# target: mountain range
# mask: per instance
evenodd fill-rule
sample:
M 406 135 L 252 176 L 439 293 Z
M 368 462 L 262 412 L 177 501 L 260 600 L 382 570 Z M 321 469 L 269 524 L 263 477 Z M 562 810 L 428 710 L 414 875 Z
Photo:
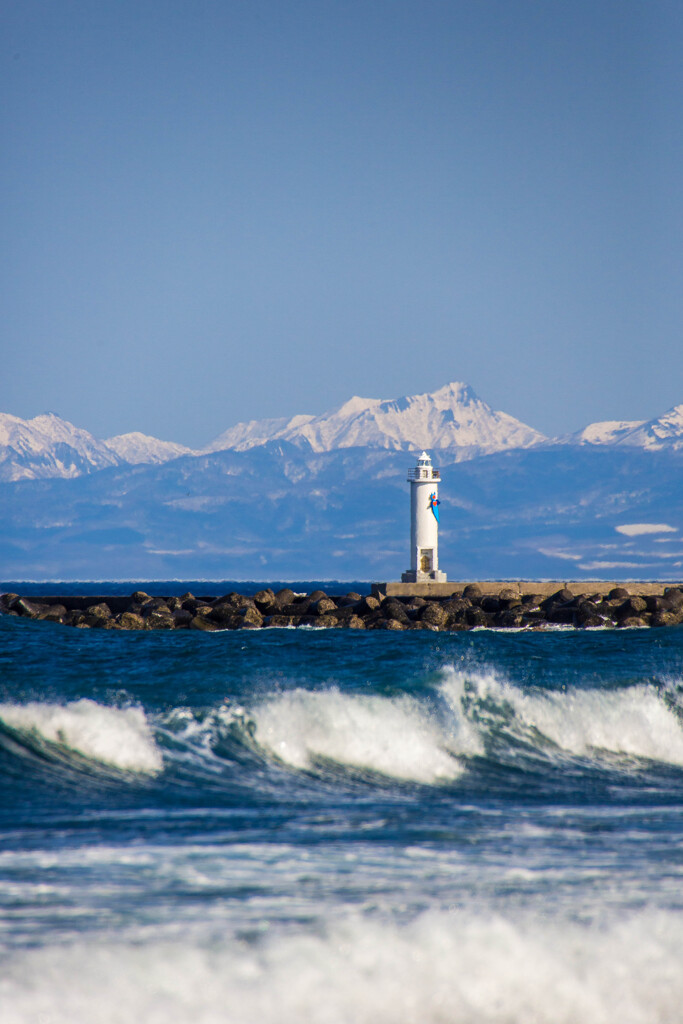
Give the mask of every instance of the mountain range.
M 397 579 L 407 565 L 409 499 L 405 473 L 414 460 L 409 451 L 430 450 L 442 472 L 440 562 L 451 578 L 682 578 L 683 572 L 683 404 L 650 421 L 593 423 L 577 433 L 552 439 L 486 404 L 465 384 L 451 383 L 435 392 L 388 401 L 354 398 L 325 414 L 236 424 L 200 451 L 132 432 L 102 441 L 51 413 L 26 420 L 0 415 L 0 578 L 5 579 Z
M 73 478 L 105 468 L 125 464 L 158 463 L 187 454 L 192 454 L 191 449 L 181 445 L 164 441 L 136 432 L 120 435 L 104 441 L 53 413 L 46 413 L 27 420 L 8 414 L 0 414 L 0 481 L 10 482 L 24 479 Z
M 524 448 L 545 440 L 542 434 L 506 413 L 495 411 L 478 397 L 469 385 L 454 381 L 435 392 L 389 400 L 366 399 L 355 396 L 337 408 L 318 416 L 298 415 L 290 419 L 253 421 L 238 424 L 224 432 L 206 450 L 247 450 L 274 439 L 308 444 L 315 453 L 350 447 L 376 447 L 401 451 L 429 448 L 457 452 L 464 458 L 514 447 Z
M 597 422 L 571 435 L 551 439 L 506 413 L 497 411 L 478 397 L 469 385 L 455 381 L 434 392 L 388 400 L 353 397 L 340 406 L 318 416 L 299 414 L 289 418 L 254 420 L 235 424 L 199 451 L 134 431 L 103 440 L 50 412 L 25 420 L 9 414 L 0 414 L 0 481 L 12 482 L 24 479 L 71 478 L 112 466 L 158 464 L 184 456 L 197 456 L 220 451 L 247 451 L 274 441 L 284 441 L 317 453 L 352 447 L 368 447 L 399 451 L 431 450 L 445 453 L 459 461 L 510 449 L 526 449 L 539 445 L 619 445 L 654 450 L 683 448 L 683 404 L 650 421 Z
M 607 421 L 594 423 L 566 439 L 558 439 L 569 443 L 588 444 L 610 444 L 641 448 L 652 451 L 664 449 L 679 450 L 683 447 L 683 404 L 674 407 L 659 417 L 648 421 Z

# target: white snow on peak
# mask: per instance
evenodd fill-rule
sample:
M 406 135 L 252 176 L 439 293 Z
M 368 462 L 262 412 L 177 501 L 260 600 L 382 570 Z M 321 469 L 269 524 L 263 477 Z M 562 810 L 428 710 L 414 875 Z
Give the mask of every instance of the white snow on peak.
M 358 446 L 367 446 L 398 450 L 459 448 L 473 455 L 517 447 L 528 447 L 546 440 L 542 434 L 505 413 L 496 411 L 480 399 L 468 384 L 453 382 L 434 392 L 393 399 L 368 399 L 355 396 L 336 408 L 317 416 L 302 415 L 287 419 L 253 421 L 239 424 L 222 434 L 206 450 L 213 451 L 229 448 L 246 450 L 271 440 L 307 441 L 315 452 Z
M 104 444 L 125 462 L 132 464 L 154 463 L 159 464 L 186 455 L 196 454 L 192 449 L 176 443 L 164 441 L 144 434 L 140 432 L 130 432 L 107 439 Z
M 204 449 L 205 453 L 230 449 L 241 451 L 264 444 L 273 439 L 283 437 L 299 428 L 313 419 L 311 415 L 297 415 L 291 418 L 276 418 L 241 422 L 223 432 Z
M 676 450 L 683 449 L 683 403 L 675 406 L 659 417 L 636 425 L 633 430 L 621 439 L 621 443 L 637 446 L 652 450 L 665 448 Z
M 602 421 L 591 424 L 578 433 L 571 435 L 573 443 L 598 445 L 616 443 L 632 430 L 642 425 L 643 421 Z
M 683 449 L 683 404 L 673 407 L 661 416 L 647 421 L 605 421 L 591 424 L 581 431 L 558 439 L 560 443 L 587 445 L 611 445 L 635 447 L 651 450 L 667 449 L 672 450 Z
M 257 420 L 235 424 L 201 452 L 137 432 L 126 433 L 104 441 L 51 412 L 25 420 L 10 414 L 0 414 L 0 481 L 80 476 L 101 469 L 129 464 L 158 464 L 180 457 L 224 450 L 245 451 L 277 439 L 303 445 L 317 452 L 356 447 L 409 451 L 448 449 L 456 461 L 507 449 L 557 444 L 614 447 L 630 446 L 646 450 L 683 450 L 683 404 L 673 407 L 661 416 L 648 421 L 605 421 L 592 424 L 577 433 L 550 440 L 515 418 L 488 405 L 466 383 L 452 382 L 433 392 L 392 399 L 371 399 L 353 396 L 339 406 L 320 415 L 301 414 L 288 418 Z
M 99 444 L 91 434 L 77 427 L 53 413 L 45 413 L 26 421 L 10 414 L 0 414 L 0 445 L 22 446 L 23 450 L 37 452 L 43 450 L 46 445 L 60 443 L 79 444 L 86 446 Z
M 105 441 L 96 439 L 93 435 L 53 413 L 46 413 L 27 420 L 8 414 L 0 414 L 0 481 L 15 481 L 25 479 L 72 478 L 104 468 L 126 464 L 161 463 L 193 451 L 181 445 L 162 441 L 137 432 L 118 436 Z
M 52 413 L 46 413 L 27 420 L 8 414 L 0 414 L 0 480 L 8 481 L 56 477 L 76 477 L 86 472 L 120 464 L 120 458 L 102 442 L 95 439 L 93 435 Z

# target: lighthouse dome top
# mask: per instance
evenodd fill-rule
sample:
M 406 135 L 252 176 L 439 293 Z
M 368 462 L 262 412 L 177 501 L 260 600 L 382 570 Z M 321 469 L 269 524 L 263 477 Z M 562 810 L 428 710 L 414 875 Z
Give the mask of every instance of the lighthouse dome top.
M 416 466 L 408 470 L 408 481 L 432 481 L 436 482 L 440 480 L 440 471 L 433 468 L 432 461 L 429 455 L 424 450 L 417 459 Z

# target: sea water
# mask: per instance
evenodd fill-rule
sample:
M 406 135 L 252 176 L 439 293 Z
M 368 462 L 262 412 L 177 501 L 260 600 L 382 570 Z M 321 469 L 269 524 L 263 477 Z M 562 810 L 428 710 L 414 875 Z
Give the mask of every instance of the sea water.
M 526 632 L 399 633 L 307 629 L 158 633 L 90 631 L 0 617 L 0 1019 L 3 1024 L 161 1024 L 487 1022 L 550 1024 L 670 1024 L 683 1018 L 683 629 Z

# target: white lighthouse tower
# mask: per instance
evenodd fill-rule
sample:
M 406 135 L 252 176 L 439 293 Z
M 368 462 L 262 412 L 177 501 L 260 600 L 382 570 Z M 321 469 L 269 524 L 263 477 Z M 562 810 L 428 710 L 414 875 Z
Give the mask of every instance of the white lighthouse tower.
M 446 582 L 446 574 L 438 569 L 438 530 L 439 526 L 438 497 L 438 485 L 440 481 L 440 472 L 432 467 L 431 459 L 424 450 L 419 457 L 416 466 L 408 471 L 408 481 L 411 486 L 411 569 L 402 574 L 401 580 L 405 583 L 420 582 Z

